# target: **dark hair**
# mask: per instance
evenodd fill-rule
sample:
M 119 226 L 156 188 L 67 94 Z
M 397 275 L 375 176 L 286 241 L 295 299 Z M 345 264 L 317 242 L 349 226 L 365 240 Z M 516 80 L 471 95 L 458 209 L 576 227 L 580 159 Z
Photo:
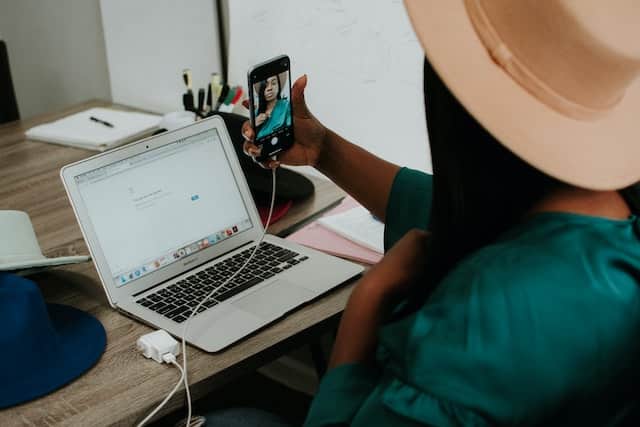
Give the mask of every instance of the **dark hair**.
M 499 235 L 520 221 L 529 209 L 551 190 L 563 184 L 528 165 L 503 146 L 468 113 L 447 88 L 426 59 L 424 65 L 424 98 L 433 169 L 433 190 L 429 228 L 432 234 L 429 240 L 425 265 L 426 286 L 418 291 L 416 305 L 421 305 L 442 278 L 464 257 L 495 240 Z M 474 78 L 471 72 L 468 78 Z
M 266 112 L 266 106 L 267 102 L 264 94 L 266 86 L 267 79 L 260 82 L 258 90 L 258 111 L 256 115 Z M 279 74 L 271 77 L 276 77 L 278 84 L 277 99 L 281 99 L 281 90 L 282 86 Z

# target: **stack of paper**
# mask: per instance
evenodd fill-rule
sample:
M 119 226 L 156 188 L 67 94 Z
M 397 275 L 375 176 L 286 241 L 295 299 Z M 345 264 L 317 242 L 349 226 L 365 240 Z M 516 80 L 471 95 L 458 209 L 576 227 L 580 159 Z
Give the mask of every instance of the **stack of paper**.
M 384 225 L 372 217 L 370 213 L 356 202 L 353 198 L 347 197 L 341 204 L 328 213 L 322 218 L 306 226 L 286 238 L 303 245 L 337 256 L 368 264 L 375 264 L 383 257 L 383 243 Z
M 161 117 L 156 115 L 134 112 L 121 111 L 107 108 L 92 108 L 66 117 L 59 120 L 31 128 L 25 133 L 28 139 L 78 147 L 90 150 L 102 151 L 151 134 L 156 129 Z M 91 120 L 92 116 L 99 121 Z
M 384 237 L 384 224 L 375 218 L 368 210 L 361 206 L 358 206 L 343 212 L 329 215 L 319 219 L 319 223 L 323 226 L 344 237 L 364 247 L 382 254 L 384 250 L 383 235 Z

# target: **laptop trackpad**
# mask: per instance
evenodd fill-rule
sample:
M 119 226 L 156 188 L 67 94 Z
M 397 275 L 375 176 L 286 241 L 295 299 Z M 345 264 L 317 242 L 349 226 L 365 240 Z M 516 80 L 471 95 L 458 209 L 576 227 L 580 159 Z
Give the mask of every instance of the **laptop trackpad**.
M 271 320 L 276 318 L 300 304 L 314 298 L 315 294 L 307 289 L 295 286 L 285 280 L 277 280 L 271 284 L 267 285 L 248 295 L 233 302 L 232 305 L 240 309 L 244 310 L 264 319 Z

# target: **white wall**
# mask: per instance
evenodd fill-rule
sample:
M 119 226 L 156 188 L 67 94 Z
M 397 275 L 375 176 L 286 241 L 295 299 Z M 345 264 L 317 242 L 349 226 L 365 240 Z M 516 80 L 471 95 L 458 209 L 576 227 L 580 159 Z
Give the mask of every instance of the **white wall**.
M 172 0 L 101 0 L 100 5 L 111 88 L 111 94 L 114 102 L 161 113 L 183 109 L 182 96 L 185 90 L 181 72 L 188 67 L 192 72 L 194 95 L 201 88 L 205 88 L 211 80 L 211 73 L 221 73 L 221 66 L 216 13 L 213 0 L 189 0 L 183 3 Z
M 329 3 L 315 0 L 231 0 L 229 4 L 230 34 L 229 81 L 240 82 L 244 81 L 248 69 L 254 64 L 276 55 L 286 53 L 291 57 L 291 69 L 293 79 L 305 73 L 310 77 L 305 98 L 311 111 L 327 126 L 355 144 L 391 162 L 425 171 L 431 171 L 423 98 L 423 68 L 424 54 L 411 25 L 403 4 L 396 0 L 379 0 L 373 8 L 370 0 L 333 0 Z
M 111 99 L 102 27 L 99 13 L 98 0 L 57 0 L 53 1 L 41 0 L 0 0 L 0 34 L 7 44 L 13 80 L 21 117 L 26 118 L 43 113 L 58 110 L 66 106 L 94 98 Z

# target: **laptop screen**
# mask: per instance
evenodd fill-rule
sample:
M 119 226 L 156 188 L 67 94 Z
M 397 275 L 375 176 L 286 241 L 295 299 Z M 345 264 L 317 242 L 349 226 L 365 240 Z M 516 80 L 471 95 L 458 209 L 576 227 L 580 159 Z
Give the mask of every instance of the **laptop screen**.
M 169 265 L 184 257 L 192 254 L 249 229 L 253 226 L 217 131 L 212 129 L 74 177 L 75 181 L 116 286 L 122 286 Z

